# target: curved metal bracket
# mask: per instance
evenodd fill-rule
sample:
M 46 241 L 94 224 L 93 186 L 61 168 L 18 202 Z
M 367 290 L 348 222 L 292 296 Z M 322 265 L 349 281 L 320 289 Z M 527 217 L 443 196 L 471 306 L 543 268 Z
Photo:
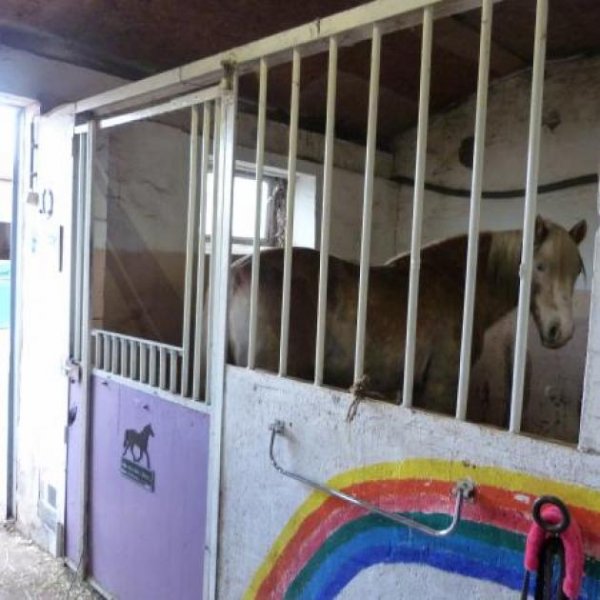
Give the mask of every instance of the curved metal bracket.
M 271 434 L 269 453 L 271 463 L 278 472 L 285 476 L 300 482 L 312 488 L 361 508 L 370 513 L 378 515 L 395 522 L 434 537 L 447 537 L 455 531 L 461 519 L 464 501 L 473 498 L 475 493 L 475 484 L 469 480 L 459 480 L 452 492 L 456 497 L 454 512 L 450 523 L 446 528 L 438 530 L 403 515 L 386 511 L 370 503 L 338 490 L 312 480 L 299 474 L 289 471 L 280 466 L 274 456 L 274 445 L 277 435 L 285 435 L 285 426 L 283 421 L 277 420 L 270 426 Z

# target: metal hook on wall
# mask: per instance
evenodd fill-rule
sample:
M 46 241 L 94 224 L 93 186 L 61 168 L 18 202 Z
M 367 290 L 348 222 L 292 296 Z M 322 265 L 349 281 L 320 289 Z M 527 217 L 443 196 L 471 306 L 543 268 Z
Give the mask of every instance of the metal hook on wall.
M 276 436 L 285 434 L 285 424 L 279 419 L 270 425 L 271 435 L 269 451 L 269 456 L 272 464 L 277 471 L 283 475 L 307 485 L 312 488 L 356 506 L 361 507 L 369 513 L 378 515 L 394 522 L 408 527 L 434 537 L 447 537 L 455 531 L 461 519 L 464 501 L 474 498 L 476 486 L 471 480 L 459 480 L 452 491 L 456 498 L 454 510 L 450 524 L 445 529 L 435 529 L 417 521 L 399 514 L 386 511 L 368 502 L 362 500 L 344 492 L 330 487 L 298 474 L 284 469 L 277 461 L 274 455 L 274 448 Z

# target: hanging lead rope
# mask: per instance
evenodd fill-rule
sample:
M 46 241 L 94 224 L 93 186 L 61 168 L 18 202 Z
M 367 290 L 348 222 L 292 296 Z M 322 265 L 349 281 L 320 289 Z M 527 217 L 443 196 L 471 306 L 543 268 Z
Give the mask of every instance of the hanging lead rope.
M 567 508 L 561 500 L 552 496 L 544 496 L 537 499 L 533 506 L 533 522 L 527 537 L 524 563 L 526 571 L 520 600 L 527 600 L 531 573 L 536 572 L 535 600 L 575 600 L 579 597 L 584 569 L 584 555 L 582 537 L 577 523 L 573 521 Z M 554 573 L 558 562 L 558 576 Z

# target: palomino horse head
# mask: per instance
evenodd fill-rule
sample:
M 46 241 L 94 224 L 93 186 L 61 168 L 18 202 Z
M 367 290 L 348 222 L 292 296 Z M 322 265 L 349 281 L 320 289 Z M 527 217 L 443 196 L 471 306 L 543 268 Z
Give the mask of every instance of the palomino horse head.
M 572 305 L 574 285 L 579 275 L 584 269 L 578 246 L 585 237 L 587 229 L 586 221 L 582 220 L 572 227 L 569 231 L 538 216 L 536 222 L 531 301 L 531 310 L 541 338 L 543 345 L 549 348 L 559 348 L 571 339 L 574 330 L 573 311 Z

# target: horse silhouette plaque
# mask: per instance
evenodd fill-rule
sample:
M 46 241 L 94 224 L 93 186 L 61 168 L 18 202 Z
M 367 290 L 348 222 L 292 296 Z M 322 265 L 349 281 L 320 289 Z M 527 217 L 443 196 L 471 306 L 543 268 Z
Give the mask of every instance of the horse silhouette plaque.
M 124 434 L 123 451 L 120 470 L 123 475 L 141 485 L 153 493 L 155 489 L 155 473 L 151 468 L 151 463 L 148 448 L 149 438 L 155 436 L 151 425 L 147 424 L 140 432 L 133 429 L 127 429 Z M 140 463 L 145 456 L 145 467 Z M 129 453 L 132 460 L 125 456 Z

